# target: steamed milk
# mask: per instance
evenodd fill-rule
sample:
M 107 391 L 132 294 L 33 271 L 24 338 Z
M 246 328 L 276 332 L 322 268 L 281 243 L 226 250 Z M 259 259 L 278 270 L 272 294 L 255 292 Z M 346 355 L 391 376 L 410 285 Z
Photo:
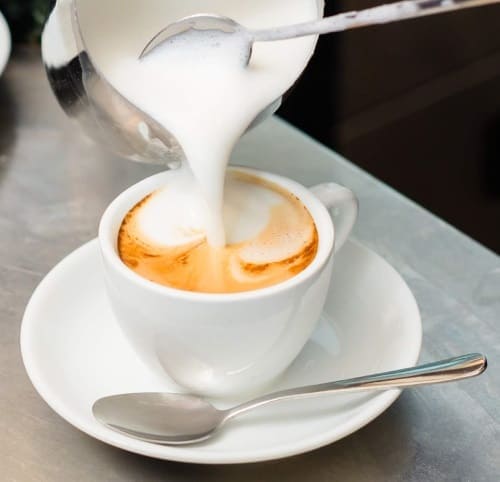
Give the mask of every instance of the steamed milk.
M 210 37 L 196 32 L 172 40 L 158 47 L 142 60 L 137 58 L 149 40 L 166 25 L 186 15 L 211 12 L 226 15 L 250 28 L 260 28 L 315 19 L 319 16 L 317 0 L 190 0 L 176 1 L 154 0 L 139 2 L 110 0 L 103 3 L 99 22 L 82 17 L 84 35 L 89 40 L 88 49 L 95 63 L 115 88 L 174 135 L 181 144 L 187 159 L 173 183 L 147 200 L 148 209 L 140 218 L 136 234 L 144 239 L 153 240 L 160 246 L 183 246 L 205 239 L 213 249 L 258 237 L 266 227 L 271 211 L 278 201 L 274 193 L 248 182 L 235 196 L 229 183 L 226 202 L 224 202 L 224 184 L 226 168 L 234 145 L 258 114 L 290 88 L 305 67 L 313 51 L 316 39 L 312 37 L 276 42 L 255 44 L 250 64 L 245 68 L 238 40 L 229 41 L 225 35 L 214 33 Z M 285 242 L 280 252 L 272 251 L 276 261 L 287 258 L 289 249 Z M 255 213 L 237 211 L 240 205 L 255 205 Z M 108 31 L 102 30 L 104 24 L 108 26 Z M 188 209 L 178 210 L 181 205 Z

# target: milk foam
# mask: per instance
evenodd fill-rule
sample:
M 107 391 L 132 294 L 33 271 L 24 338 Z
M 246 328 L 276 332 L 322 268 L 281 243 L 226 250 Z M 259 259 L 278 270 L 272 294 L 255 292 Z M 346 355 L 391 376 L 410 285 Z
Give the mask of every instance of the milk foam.
M 157 191 L 151 195 L 138 212 L 137 216 L 138 234 L 150 243 L 159 246 L 172 246 L 181 245 L 203 239 L 206 235 L 206 214 L 207 208 L 198 192 L 197 185 L 193 182 L 192 177 L 185 169 L 178 169 L 173 177 L 172 181 L 164 188 Z
M 306 65 L 314 49 L 315 37 L 255 44 L 250 63 L 246 68 L 242 67 L 241 46 L 216 34 L 201 41 L 197 32 L 161 45 L 139 62 L 138 57 L 144 46 L 153 36 L 170 23 L 187 15 L 203 12 L 213 12 L 229 16 L 249 28 L 263 28 L 275 25 L 307 21 L 318 17 L 317 0 L 258 0 L 246 1 L 224 0 L 188 0 L 178 1 L 152 0 L 140 2 L 109 0 L 103 3 L 100 22 L 84 21 L 85 11 L 81 13 L 83 31 L 88 41 L 88 49 L 96 64 L 118 91 L 171 132 L 179 141 L 185 153 L 192 175 L 199 188 L 190 190 L 203 198 L 193 203 L 204 217 L 192 223 L 198 229 L 202 224 L 212 246 L 222 246 L 240 233 L 225 232 L 223 206 L 224 175 L 234 145 L 259 113 L 283 94 L 295 81 Z M 149 216 L 149 230 L 158 229 L 156 236 L 170 242 L 183 233 L 183 220 L 174 213 L 174 218 L 181 224 L 176 228 L 154 226 L 154 217 L 166 220 L 169 212 L 170 193 L 156 199 L 157 214 Z M 160 203 L 165 205 L 164 215 L 160 216 Z M 250 232 L 254 222 L 250 219 Z M 102 30 L 104 24 L 108 30 Z M 204 203 L 205 209 L 199 208 Z
M 159 247 L 169 247 L 183 245 L 201 240 L 207 236 L 207 208 L 198 192 L 199 188 L 185 168 L 171 173 L 168 185 L 152 194 L 136 213 L 138 235 L 149 243 Z M 229 174 L 226 179 L 224 190 L 223 215 L 224 227 L 228 244 L 235 244 L 255 238 L 268 225 L 273 207 L 280 205 L 286 200 L 281 194 L 256 183 L 247 182 L 237 176 Z M 280 256 L 273 258 L 280 260 Z

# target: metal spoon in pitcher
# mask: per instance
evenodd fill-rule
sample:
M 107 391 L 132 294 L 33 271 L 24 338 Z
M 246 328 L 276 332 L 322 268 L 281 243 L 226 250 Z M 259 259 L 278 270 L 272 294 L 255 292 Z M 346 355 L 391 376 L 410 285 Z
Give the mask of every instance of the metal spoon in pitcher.
M 262 406 L 285 400 L 297 399 L 343 392 L 355 392 L 369 390 L 384 390 L 448 382 L 480 375 L 487 368 L 487 361 L 483 355 L 473 353 L 458 357 L 418 366 L 345 380 L 285 390 L 260 397 L 229 409 L 219 410 L 207 401 L 194 395 L 169 393 L 133 393 L 109 396 L 97 400 L 92 407 L 95 418 L 108 427 L 125 435 L 150 443 L 179 445 L 197 442 L 210 438 L 228 421 L 237 416 Z
M 246 65 L 250 61 L 253 42 L 282 40 L 312 35 L 330 33 L 373 25 L 387 23 L 451 11 L 466 8 L 496 3 L 500 0 L 406 0 L 394 3 L 382 5 L 358 11 L 352 11 L 313 21 L 292 25 L 260 30 L 249 30 L 230 18 L 213 14 L 199 14 L 185 17 L 169 25 L 150 40 L 141 53 L 139 58 L 143 58 L 158 46 L 171 38 L 185 33 L 191 30 L 204 31 L 218 31 L 230 35 L 238 35 L 243 50 L 241 57 L 246 59 Z

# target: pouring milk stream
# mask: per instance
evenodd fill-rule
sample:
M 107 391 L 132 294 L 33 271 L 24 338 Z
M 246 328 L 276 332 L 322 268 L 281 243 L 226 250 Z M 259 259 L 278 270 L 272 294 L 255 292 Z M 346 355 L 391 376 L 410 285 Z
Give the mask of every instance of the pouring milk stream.
M 137 58 L 149 38 L 166 25 L 188 14 L 204 10 L 227 15 L 248 26 L 261 28 L 279 23 L 293 23 L 318 18 L 318 3 L 314 0 L 260 0 L 251 2 L 228 0 L 165 2 L 152 1 L 143 5 L 142 16 L 137 14 L 137 2 L 117 2 L 112 0 L 102 3 L 101 21 L 87 22 L 85 33 L 88 50 L 97 66 L 113 86 L 128 100 L 156 120 L 176 137 L 184 150 L 187 160 L 180 169 L 175 189 L 183 203 L 193 203 L 183 208 L 184 213 L 203 213 L 189 217 L 191 224 L 187 229 L 177 230 L 178 239 L 172 239 L 172 230 L 166 229 L 171 237 L 163 240 L 168 244 L 184 244 L 205 233 L 209 243 L 217 248 L 235 240 L 226 239 L 223 212 L 225 171 L 235 144 L 258 114 L 290 88 L 305 67 L 314 49 L 316 37 L 310 37 L 256 45 L 249 65 L 245 68 L 239 54 L 241 46 L 218 37 L 223 33 L 215 33 L 208 38 L 196 32 L 173 39 L 142 59 Z M 158 224 L 170 219 L 174 222 L 177 217 L 170 214 L 180 206 L 171 199 L 158 212 Z M 257 215 L 254 220 L 247 220 L 257 233 L 264 221 Z M 258 193 L 249 191 L 248 195 L 258 204 Z M 264 199 L 261 212 L 267 211 L 267 203 Z M 119 27 L 112 27 L 111 13 Z M 113 31 L 112 35 L 102 28 L 104 24 Z M 239 236 L 233 229 L 233 236 Z

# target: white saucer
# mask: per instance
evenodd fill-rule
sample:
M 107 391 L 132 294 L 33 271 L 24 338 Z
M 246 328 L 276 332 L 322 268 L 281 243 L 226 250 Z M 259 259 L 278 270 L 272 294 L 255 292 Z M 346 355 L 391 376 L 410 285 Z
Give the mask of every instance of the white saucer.
M 11 45 L 11 41 L 10 32 L 6 21 L 1 12 L 0 13 L 0 75 L 1 75 L 7 63 L 10 53 Z
M 123 436 L 100 425 L 92 416 L 91 406 L 97 398 L 114 393 L 149 391 L 179 391 L 175 384 L 165 379 L 158 380 L 139 362 L 124 338 L 110 311 L 101 280 L 101 269 L 98 243 L 94 240 L 82 246 L 59 263 L 38 286 L 26 308 L 21 331 L 21 349 L 26 370 L 37 391 L 54 410 L 71 424 L 97 439 L 129 451 L 161 459 L 199 463 L 241 463 L 275 459 L 305 452 L 333 442 L 359 429 L 385 410 L 400 395 L 398 390 L 360 394 L 348 394 L 276 404 L 234 420 L 215 439 L 196 445 L 180 447 L 154 445 Z M 373 252 L 352 241 L 346 244 L 336 258 L 330 295 L 317 331 L 292 366 L 272 390 L 321 382 L 414 365 L 418 359 L 421 343 L 421 322 L 415 299 L 404 281 L 390 265 Z

